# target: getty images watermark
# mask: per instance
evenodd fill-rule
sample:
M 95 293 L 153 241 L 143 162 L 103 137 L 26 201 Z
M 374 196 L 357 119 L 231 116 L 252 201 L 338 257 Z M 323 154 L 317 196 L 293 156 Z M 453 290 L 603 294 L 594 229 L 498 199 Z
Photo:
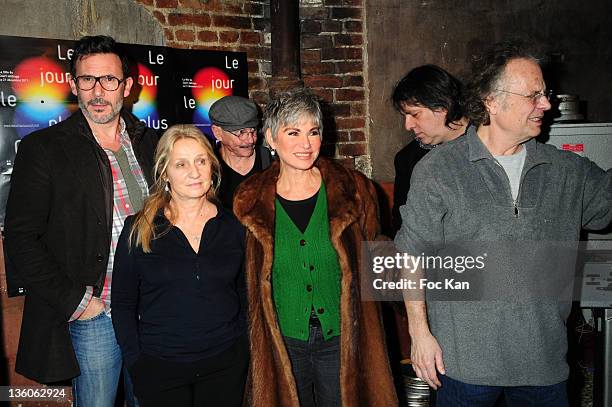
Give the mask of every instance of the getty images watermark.
M 393 242 L 363 242 L 361 249 L 361 291 L 363 300 L 390 301 L 417 300 L 438 301 L 570 301 L 581 295 L 575 291 L 576 279 L 581 277 L 577 271 L 577 242 L 507 241 L 484 242 L 480 241 L 446 243 L 442 246 L 423 245 L 424 250 L 413 249 L 413 253 L 397 250 Z
M 434 256 L 423 253 L 417 256 L 413 256 L 406 253 L 396 253 L 393 255 L 372 257 L 372 273 L 377 274 L 386 274 L 390 272 L 399 271 L 398 276 L 413 275 L 420 271 L 419 275 L 427 275 L 427 270 L 443 270 L 452 273 L 461 274 L 467 271 L 476 270 L 481 270 L 485 269 L 486 252 L 478 256 Z M 463 281 L 451 275 L 451 277 L 446 277 L 442 280 L 431 280 L 425 277 L 416 278 L 401 277 L 397 280 L 386 281 L 383 277 L 375 278 L 372 282 L 373 288 L 377 290 L 413 290 L 417 289 L 440 290 L 470 290 L 470 281 Z

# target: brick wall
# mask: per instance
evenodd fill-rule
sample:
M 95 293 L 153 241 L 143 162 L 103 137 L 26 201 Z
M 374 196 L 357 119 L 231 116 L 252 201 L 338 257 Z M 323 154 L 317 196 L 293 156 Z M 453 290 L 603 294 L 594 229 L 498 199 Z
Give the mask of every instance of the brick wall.
M 324 132 L 327 153 L 333 153 L 335 148 L 335 156 L 341 159 L 344 164 L 357 167 L 370 175 L 368 151 L 365 131 L 367 111 L 364 83 L 364 47 L 363 0 L 302 0 L 300 9 L 301 31 L 301 54 L 302 76 L 305 85 L 313 89 L 323 101 L 325 119 Z
M 363 0 L 300 0 L 302 78 L 306 86 L 313 88 L 322 101 L 325 114 L 325 154 L 334 156 L 347 166 L 356 166 L 367 174 L 371 172 L 367 145 L 366 128 L 367 105 L 364 84 L 364 47 Z M 270 10 L 269 1 L 253 0 L 136 0 L 153 14 L 164 29 L 168 46 L 180 48 L 223 50 L 246 52 L 248 64 L 250 97 L 263 107 L 269 99 L 268 84 L 271 75 L 270 28 Z

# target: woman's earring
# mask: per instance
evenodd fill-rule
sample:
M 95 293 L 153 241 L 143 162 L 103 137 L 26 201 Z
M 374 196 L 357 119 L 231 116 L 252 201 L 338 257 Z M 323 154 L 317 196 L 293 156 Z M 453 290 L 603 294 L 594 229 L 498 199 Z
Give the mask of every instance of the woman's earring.
M 272 148 L 270 148 L 270 153 L 272 157 L 273 155 L 273 158 L 276 154 L 276 150 Z
M 169 183 L 167 180 L 164 190 L 165 192 L 169 192 L 170 190 Z

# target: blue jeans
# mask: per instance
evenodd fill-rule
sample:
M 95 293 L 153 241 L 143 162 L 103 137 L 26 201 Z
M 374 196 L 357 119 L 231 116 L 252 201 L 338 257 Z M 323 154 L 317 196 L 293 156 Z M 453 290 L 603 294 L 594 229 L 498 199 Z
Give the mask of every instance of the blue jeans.
M 79 365 L 81 374 L 72 380 L 74 407 L 114 407 L 119 379 L 122 369 L 122 361 L 121 352 L 116 340 L 111 318 L 103 312 L 92 319 L 82 321 L 78 320 L 68 323 L 72 342 Z M 129 407 L 134 407 L 138 405 L 133 395 L 132 386 L 126 370 L 124 376 L 126 402 Z
M 308 341 L 304 341 L 287 337 L 283 337 L 289 355 L 296 384 L 301 407 L 339 407 L 341 404 L 339 376 L 340 368 L 340 348 L 339 335 L 326 341 L 323 337 L 321 326 L 318 322 L 310 325 L 310 332 Z
M 565 381 L 554 385 L 544 386 L 524 386 L 508 387 L 476 385 L 464 383 L 443 375 L 438 375 L 442 385 L 436 392 L 436 407 L 492 407 L 498 398 L 504 394 L 507 407 L 569 407 Z

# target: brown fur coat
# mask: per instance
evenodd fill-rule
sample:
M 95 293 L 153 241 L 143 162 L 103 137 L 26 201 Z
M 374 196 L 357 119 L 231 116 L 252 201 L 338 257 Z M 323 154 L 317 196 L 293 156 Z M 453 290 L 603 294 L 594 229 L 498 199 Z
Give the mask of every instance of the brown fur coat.
M 398 405 L 387 355 L 379 307 L 376 302 L 361 302 L 359 269 L 361 254 L 361 242 L 365 240 L 375 240 L 379 232 L 376 195 L 373 185 L 366 177 L 355 171 L 349 170 L 331 161 L 321 158 L 315 164 L 320 170 L 327 192 L 331 241 L 337 252 L 342 273 L 341 282 L 341 353 L 340 382 L 342 407 L 390 407 Z M 280 164 L 276 162 L 267 170 L 251 177 L 238 188 L 234 200 L 234 211 L 242 223 L 247 227 L 246 266 L 249 308 L 249 327 L 251 346 L 251 369 L 248 392 L 253 407 L 299 407 L 299 401 L 290 362 L 276 316 L 272 293 L 271 274 L 273 260 L 276 184 Z

